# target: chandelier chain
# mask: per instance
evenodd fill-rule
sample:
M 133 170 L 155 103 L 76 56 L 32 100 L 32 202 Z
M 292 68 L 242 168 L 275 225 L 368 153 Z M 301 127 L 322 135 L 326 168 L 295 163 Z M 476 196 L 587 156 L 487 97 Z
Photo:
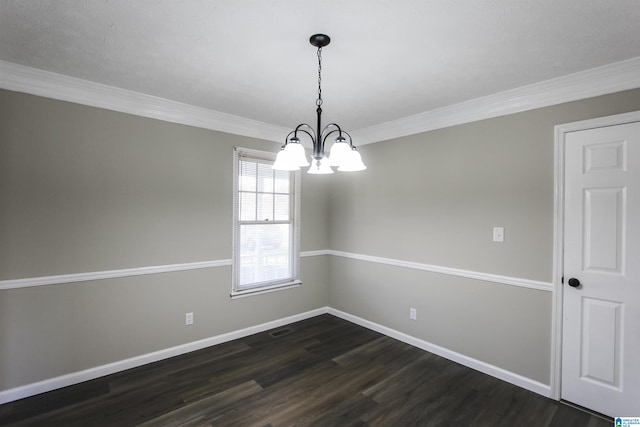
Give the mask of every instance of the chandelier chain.
M 321 77 L 321 72 L 322 68 L 321 64 L 322 56 L 322 47 L 319 47 L 317 52 L 318 62 L 318 98 L 316 104 L 319 108 L 322 104 L 322 100 Z

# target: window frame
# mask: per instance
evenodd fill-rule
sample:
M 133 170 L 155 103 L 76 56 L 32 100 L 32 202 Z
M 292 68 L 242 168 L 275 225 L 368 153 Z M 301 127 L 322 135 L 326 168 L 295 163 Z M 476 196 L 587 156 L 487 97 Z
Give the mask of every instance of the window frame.
M 291 223 L 289 259 L 292 276 L 285 279 L 268 282 L 260 282 L 247 286 L 240 286 L 240 226 L 248 222 L 241 220 L 240 215 L 240 161 L 245 160 L 255 161 L 255 163 L 266 163 L 272 166 L 277 153 L 240 147 L 234 147 L 233 154 L 233 241 L 231 298 L 235 298 L 292 288 L 302 284 L 300 276 L 300 171 L 290 171 L 290 198 L 290 219 L 284 223 Z M 266 222 L 256 220 L 247 223 L 265 224 Z M 269 221 L 269 223 L 283 223 L 280 221 Z

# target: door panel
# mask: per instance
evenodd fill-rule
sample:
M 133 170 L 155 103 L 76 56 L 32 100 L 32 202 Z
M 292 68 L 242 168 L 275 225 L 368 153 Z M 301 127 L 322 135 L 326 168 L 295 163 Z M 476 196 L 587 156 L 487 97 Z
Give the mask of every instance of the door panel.
M 637 416 L 640 406 L 640 122 L 567 133 L 565 140 L 564 274 L 563 301 L 562 375 L 561 398 L 611 416 Z M 580 285 L 568 286 L 568 278 L 579 279 Z
M 622 303 L 590 298 L 582 298 L 583 327 L 582 332 L 582 340 L 580 352 L 582 356 L 581 365 L 581 377 L 605 385 L 620 389 L 620 357 L 621 343 L 620 336 Z
M 597 270 L 605 272 L 622 274 L 622 262 L 625 258 L 624 253 L 623 237 L 624 223 L 625 188 L 587 188 L 584 195 L 584 263 L 583 270 Z

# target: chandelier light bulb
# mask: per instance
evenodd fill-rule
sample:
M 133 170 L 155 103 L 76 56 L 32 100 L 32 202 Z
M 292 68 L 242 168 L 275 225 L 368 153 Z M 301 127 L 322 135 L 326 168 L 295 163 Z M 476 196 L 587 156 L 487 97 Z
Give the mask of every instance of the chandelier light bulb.
M 351 150 L 351 146 L 347 143 L 345 138 L 338 137 L 334 143 L 331 148 L 329 158 L 329 166 L 341 166 L 345 161 Z
M 324 157 L 320 159 L 313 159 L 312 164 L 308 171 L 309 174 L 330 174 L 334 173 L 333 169 L 329 165 L 328 158 Z
M 272 166 L 272 169 L 276 170 L 289 171 L 295 171 L 300 169 L 300 167 L 294 160 L 288 151 L 283 147 L 276 156 L 276 160 Z
M 345 157 L 345 161 L 338 167 L 338 171 L 361 171 L 366 169 L 365 165 L 362 161 L 360 153 L 353 147 L 349 153 Z
M 301 143 L 297 142 L 298 143 L 291 143 L 286 145 L 284 151 L 289 153 L 288 154 L 293 162 L 298 166 L 303 167 L 310 165 L 306 158 L 305 150 Z

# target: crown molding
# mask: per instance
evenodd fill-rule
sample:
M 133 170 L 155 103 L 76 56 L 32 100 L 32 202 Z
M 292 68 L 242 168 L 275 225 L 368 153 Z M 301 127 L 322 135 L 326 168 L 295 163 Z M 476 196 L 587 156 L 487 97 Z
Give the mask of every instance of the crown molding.
M 0 88 L 95 107 L 176 123 L 265 140 L 281 142 L 289 130 L 283 127 L 241 117 L 141 93 L 67 76 L 0 60 Z
M 640 56 L 622 61 L 459 103 L 376 125 L 351 132 L 358 145 L 363 145 L 491 118 L 622 91 L 640 87 Z M 166 121 L 276 142 L 281 142 L 284 135 L 290 132 L 287 128 L 140 93 L 16 64 L 0 60 L 0 88 Z
M 640 56 L 626 60 L 513 89 L 432 110 L 351 132 L 358 145 L 368 144 L 467 123 L 525 111 L 632 89 L 640 88 Z

